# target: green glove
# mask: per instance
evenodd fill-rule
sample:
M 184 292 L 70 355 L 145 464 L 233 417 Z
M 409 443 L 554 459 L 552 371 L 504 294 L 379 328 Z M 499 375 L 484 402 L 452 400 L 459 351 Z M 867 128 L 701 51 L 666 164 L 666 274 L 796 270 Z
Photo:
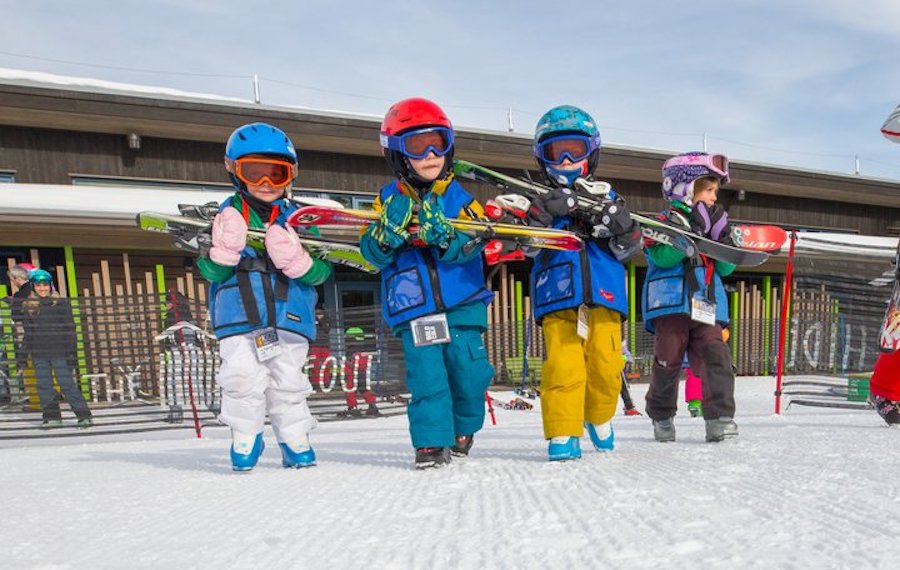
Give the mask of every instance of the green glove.
M 454 237 L 455 231 L 443 211 L 440 199 L 430 197 L 423 200 L 419 216 L 420 227 L 419 235 L 423 242 L 429 245 L 441 247 L 446 245 L 448 241 Z
M 369 227 L 368 234 L 381 246 L 390 249 L 396 249 L 408 242 L 410 236 L 407 228 L 413 215 L 413 201 L 408 196 L 401 194 L 395 194 L 384 202 L 379 221 Z

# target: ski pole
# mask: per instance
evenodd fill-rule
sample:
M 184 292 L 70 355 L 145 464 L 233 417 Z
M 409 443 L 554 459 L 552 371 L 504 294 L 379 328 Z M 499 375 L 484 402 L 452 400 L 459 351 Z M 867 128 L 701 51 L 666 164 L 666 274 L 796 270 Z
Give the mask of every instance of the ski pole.
M 497 424 L 493 406 L 492 401 L 489 395 L 489 391 L 485 391 L 485 397 L 487 404 L 492 423 L 493 426 Z

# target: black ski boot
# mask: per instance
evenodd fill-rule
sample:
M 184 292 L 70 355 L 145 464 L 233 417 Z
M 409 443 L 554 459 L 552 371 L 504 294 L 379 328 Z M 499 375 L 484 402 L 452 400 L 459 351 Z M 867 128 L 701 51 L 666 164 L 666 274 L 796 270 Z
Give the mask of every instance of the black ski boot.
M 900 427 L 900 402 L 889 400 L 880 396 L 871 396 L 870 401 L 879 415 L 889 426 L 896 427 Z
M 661 420 L 653 420 L 652 422 L 654 430 L 654 437 L 657 442 L 674 442 L 676 439 L 676 432 L 673 420 L 673 417 Z
M 473 444 L 474 439 L 474 435 L 457 435 L 455 438 L 455 444 L 450 449 L 451 455 L 459 457 L 467 456 Z
M 449 448 L 433 447 L 428 447 L 424 448 L 417 448 L 415 458 L 415 469 L 424 469 L 442 467 L 448 464 L 451 459 Z
M 723 416 L 719 418 L 706 420 L 706 442 L 719 442 L 729 438 L 735 438 L 738 434 L 738 427 L 731 417 Z

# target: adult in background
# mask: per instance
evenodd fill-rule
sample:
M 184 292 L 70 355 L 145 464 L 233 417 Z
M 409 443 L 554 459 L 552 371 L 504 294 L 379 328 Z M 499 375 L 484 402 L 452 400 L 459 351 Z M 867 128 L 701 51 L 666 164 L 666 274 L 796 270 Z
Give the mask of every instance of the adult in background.
M 74 322 L 69 302 L 53 290 L 52 277 L 46 270 L 36 269 L 30 273 L 29 278 L 32 291 L 22 305 L 24 337 L 23 348 L 30 355 L 34 366 L 43 419 L 43 428 L 60 427 L 62 423 L 61 411 L 53 387 L 53 376 L 78 419 L 77 426 L 83 428 L 92 426 L 92 415 L 82 394 L 74 382 L 71 362 L 76 356 L 76 339 Z

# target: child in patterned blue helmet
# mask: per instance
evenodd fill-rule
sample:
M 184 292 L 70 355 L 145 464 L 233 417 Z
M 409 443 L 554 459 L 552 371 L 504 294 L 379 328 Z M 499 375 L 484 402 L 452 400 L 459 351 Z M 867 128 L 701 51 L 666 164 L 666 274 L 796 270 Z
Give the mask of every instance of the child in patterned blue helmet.
M 531 288 L 535 317 L 541 322 L 547 349 L 541 387 L 543 429 L 550 462 L 581 458 L 580 438 L 586 429 L 593 445 L 600 452 L 614 449 L 614 435 L 611 420 L 615 412 L 621 388 L 621 373 L 624 364 L 621 355 L 621 321 L 627 310 L 624 262 L 638 250 L 640 243 L 639 227 L 631 219 L 627 204 L 607 184 L 593 181 L 592 174 L 599 160 L 600 136 L 593 118 L 578 107 L 563 105 L 550 110 L 538 121 L 534 141 L 534 153 L 540 167 L 554 189 L 548 197 L 534 202 L 530 214 L 535 224 L 576 231 L 585 238 L 585 250 L 581 252 L 543 250 L 536 255 L 531 275 Z M 602 212 L 575 209 L 574 191 L 584 192 L 584 185 L 604 188 L 604 195 L 594 197 L 603 203 Z
M 647 241 L 644 250 L 649 269 L 644 283 L 642 302 L 643 316 L 648 330 L 655 334 L 655 355 L 649 390 L 646 397 L 646 412 L 653 422 L 655 439 L 662 442 L 675 441 L 674 419 L 677 407 L 678 379 L 685 351 L 692 371 L 701 378 L 703 397 L 702 414 L 706 421 L 706 440 L 714 442 L 737 436 L 738 430 L 733 418 L 735 412 L 734 379 L 730 349 L 723 339 L 723 327 L 728 325 L 728 301 L 721 278 L 734 272 L 734 265 L 705 258 L 690 259 L 671 246 Z M 717 203 L 719 185 L 729 181 L 728 161 L 725 156 L 691 151 L 671 158 L 663 166 L 662 193 L 671 206 L 659 218 L 714 240 L 731 243 L 733 234 L 726 211 Z
M 305 398 L 313 390 L 304 369 L 310 344 L 316 337 L 314 312 L 317 296 L 315 287 L 326 281 L 333 272 L 330 263 L 310 257 L 293 229 L 285 227 L 286 219 L 297 207 L 287 199 L 297 171 L 297 154 L 291 141 L 282 130 L 264 123 L 252 123 L 236 129 L 226 142 L 225 165 L 236 191 L 222 203 L 212 225 L 212 246 L 207 255 L 197 260 L 197 267 L 210 283 L 210 313 L 222 360 L 218 380 L 223 392 L 220 419 L 232 429 L 231 463 L 234 471 L 248 471 L 254 468 L 265 447 L 262 434 L 267 411 L 286 469 L 313 466 L 316 459 L 307 434 L 317 425 Z M 247 246 L 247 228 L 266 230 L 264 252 Z

